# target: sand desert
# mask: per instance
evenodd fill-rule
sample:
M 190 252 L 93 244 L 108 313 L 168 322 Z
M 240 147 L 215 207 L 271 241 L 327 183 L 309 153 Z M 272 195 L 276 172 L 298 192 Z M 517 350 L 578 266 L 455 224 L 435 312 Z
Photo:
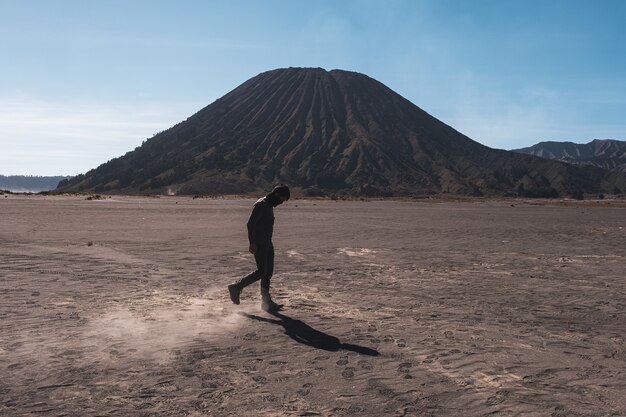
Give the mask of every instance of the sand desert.
M 88 200 L 85 196 L 0 195 L 0 416 L 626 416 L 626 207 L 580 203 L 541 205 L 519 200 L 433 201 L 361 201 L 293 200 L 275 210 L 276 268 L 271 290 L 285 310 L 273 315 L 261 311 L 257 286 L 244 290 L 240 306 L 231 304 L 225 286 L 255 269 L 248 250 L 245 223 L 254 199 L 212 199 L 184 197 L 108 197 Z

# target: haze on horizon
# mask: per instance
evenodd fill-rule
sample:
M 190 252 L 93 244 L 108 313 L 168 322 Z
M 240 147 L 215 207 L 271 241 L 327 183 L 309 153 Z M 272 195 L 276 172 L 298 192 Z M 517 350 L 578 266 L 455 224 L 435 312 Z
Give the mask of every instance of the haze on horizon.
M 0 67 L 0 175 L 72 175 L 83 173 L 140 145 L 142 141 L 184 119 L 260 72 L 290 66 L 336 68 L 360 72 L 377 79 L 421 108 L 475 140 L 490 147 L 506 149 L 525 147 L 543 140 L 586 142 L 596 138 L 626 139 L 626 56 L 624 52 L 626 3 L 621 1 L 457 1 L 435 0 L 379 2 L 375 1 L 318 2 L 314 4 L 269 0 L 260 7 L 253 1 L 212 2 L 190 1 L 79 2 L 66 0 L 25 2 L 0 0 L 0 50 L 5 64 Z

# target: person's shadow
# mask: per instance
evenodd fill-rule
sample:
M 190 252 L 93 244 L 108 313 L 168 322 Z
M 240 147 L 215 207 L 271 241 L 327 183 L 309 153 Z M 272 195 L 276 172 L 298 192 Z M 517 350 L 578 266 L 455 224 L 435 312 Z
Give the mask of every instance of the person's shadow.
M 278 312 L 269 312 L 278 319 L 272 319 L 246 313 L 239 313 L 247 317 L 259 321 L 281 325 L 289 337 L 298 342 L 315 348 L 330 351 L 346 350 L 369 356 L 379 356 L 380 354 L 377 350 L 353 344 L 343 343 L 336 337 L 315 329 L 300 320 L 297 320 Z

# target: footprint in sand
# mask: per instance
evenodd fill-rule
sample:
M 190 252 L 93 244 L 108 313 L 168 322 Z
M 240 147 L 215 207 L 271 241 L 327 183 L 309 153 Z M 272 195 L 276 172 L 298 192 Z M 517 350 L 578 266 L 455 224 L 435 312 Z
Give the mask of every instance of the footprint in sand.
M 344 379 L 350 379 L 354 377 L 354 371 L 357 369 L 353 367 L 345 367 L 341 374 Z M 340 366 L 344 366 L 348 364 L 349 362 L 348 356 L 343 356 L 338 360 L 337 360 L 336 364 Z
M 245 336 L 241 337 L 245 340 L 254 340 L 258 339 L 257 336 L 258 335 L 254 332 L 250 332 L 243 335 Z
M 410 372 L 410 368 L 412 368 L 412 363 L 408 362 L 404 362 L 398 365 L 398 372 L 403 373 L 405 374 Z
M 495 396 L 489 397 L 486 402 L 487 404 L 491 406 L 499 404 L 505 401 L 507 397 L 511 394 L 507 391 L 501 390 L 502 391 L 497 391 Z
M 180 387 L 177 385 L 171 380 L 166 380 L 156 384 L 153 388 L 154 391 L 160 393 L 169 393 L 173 392 L 180 391 Z
M 345 379 L 349 379 L 353 378 L 355 374 L 354 371 L 357 370 L 353 367 L 346 367 L 342 373 L 342 377 Z
M 402 377 L 405 379 L 412 379 L 413 377 L 410 373 L 410 371 L 413 366 L 413 364 L 409 362 L 402 362 L 398 367 L 398 371 L 401 375 L 405 375 Z
M 311 383 L 307 383 L 303 384 L 301 389 L 296 392 L 301 396 L 306 396 L 310 394 L 311 389 L 313 386 L 313 384 Z

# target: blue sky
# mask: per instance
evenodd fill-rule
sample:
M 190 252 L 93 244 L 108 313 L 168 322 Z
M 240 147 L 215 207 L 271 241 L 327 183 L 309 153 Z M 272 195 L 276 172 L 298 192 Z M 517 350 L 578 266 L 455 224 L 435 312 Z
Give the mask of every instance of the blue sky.
M 144 139 L 179 122 L 258 73 L 279 67 L 302 66 L 359 71 L 379 80 L 426 111 L 483 144 L 506 150 L 546 140 L 587 142 L 595 138 L 626 139 L 626 1 L 443 0 L 333 1 L 216 1 L 66 0 L 44 1 L 0 0 L 0 175 L 74 175 L 86 171 L 141 144 Z

